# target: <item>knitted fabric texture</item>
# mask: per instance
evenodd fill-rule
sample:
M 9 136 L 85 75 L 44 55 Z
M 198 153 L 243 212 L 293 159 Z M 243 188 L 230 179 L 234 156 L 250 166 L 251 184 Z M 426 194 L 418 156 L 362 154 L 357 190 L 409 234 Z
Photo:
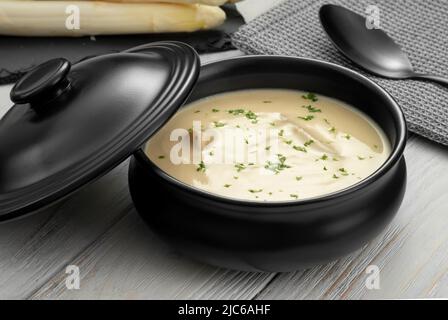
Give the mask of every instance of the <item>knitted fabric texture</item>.
M 403 108 L 410 131 L 442 144 L 448 145 L 448 89 L 434 83 L 412 80 L 392 80 L 376 77 L 361 70 L 342 55 L 328 39 L 321 26 L 318 15 L 321 6 L 328 3 L 339 4 L 365 16 L 367 7 L 373 4 L 380 9 L 380 27 L 390 35 L 403 49 L 408 55 L 411 62 L 417 72 L 435 74 L 448 77 L 448 0 L 433 0 L 429 1 L 415 0 L 336 0 L 332 1 L 316 0 L 288 0 L 242 27 L 232 37 L 233 44 L 242 51 L 248 54 L 275 54 L 308 57 L 328 61 L 351 68 L 366 75 L 388 91 Z

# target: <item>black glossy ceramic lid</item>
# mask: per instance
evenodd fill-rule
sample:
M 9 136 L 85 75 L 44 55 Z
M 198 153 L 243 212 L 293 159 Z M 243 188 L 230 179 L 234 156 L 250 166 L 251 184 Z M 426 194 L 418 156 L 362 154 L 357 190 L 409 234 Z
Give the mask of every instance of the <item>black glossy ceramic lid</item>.
M 0 221 L 16 217 L 35 210 L 64 196 L 116 166 L 144 144 L 148 138 L 164 124 L 186 100 L 199 74 L 199 60 L 194 50 L 185 44 L 174 42 L 163 42 L 143 46 L 124 52 L 95 57 L 73 65 L 63 59 L 51 60 L 33 69 L 18 82 L 11 92 L 11 99 L 16 103 L 0 121 Z

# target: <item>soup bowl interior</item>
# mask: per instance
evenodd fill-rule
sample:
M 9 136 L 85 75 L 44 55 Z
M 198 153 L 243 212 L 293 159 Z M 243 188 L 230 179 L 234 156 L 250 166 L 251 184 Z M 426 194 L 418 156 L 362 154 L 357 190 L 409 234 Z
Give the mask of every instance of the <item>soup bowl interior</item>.
M 138 211 L 151 228 L 181 251 L 199 260 L 212 264 L 233 269 L 257 271 L 290 271 L 334 260 L 360 247 L 379 233 L 393 217 L 401 204 L 406 184 L 406 166 L 402 155 L 406 140 L 406 126 L 402 112 L 394 100 L 380 87 L 363 76 L 348 69 L 332 64 L 309 59 L 273 56 L 246 56 L 215 62 L 202 67 L 199 80 L 188 101 L 192 102 L 211 95 L 239 90 L 268 88 L 288 89 L 312 92 L 344 101 L 368 115 L 381 127 L 389 139 L 392 149 L 390 157 L 378 171 L 357 185 L 342 191 L 315 199 L 270 203 L 228 199 L 193 188 L 171 177 L 162 171 L 140 150 L 132 157 L 129 174 L 130 191 Z

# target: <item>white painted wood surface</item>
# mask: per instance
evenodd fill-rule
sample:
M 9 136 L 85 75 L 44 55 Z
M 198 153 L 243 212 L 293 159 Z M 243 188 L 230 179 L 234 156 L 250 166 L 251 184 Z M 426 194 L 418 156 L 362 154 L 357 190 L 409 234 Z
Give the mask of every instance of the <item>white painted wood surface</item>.
M 405 154 L 408 166 L 408 188 L 403 205 L 391 225 L 377 238 L 364 248 L 341 260 L 308 270 L 279 274 L 237 272 L 208 266 L 181 256 L 163 243 L 145 226 L 133 207 L 127 188 L 127 161 L 102 178 L 55 206 L 30 217 L 0 225 L 0 299 L 249 299 L 363 299 L 386 298 L 448 298 L 448 149 L 414 136 L 409 141 Z M 65 285 L 65 267 L 73 264 L 79 266 L 81 275 L 80 290 L 68 290 Z M 365 287 L 366 269 L 370 265 L 377 265 L 380 270 L 380 290 L 370 290 Z M 10 86 L 0 86 L 0 117 L 11 104 L 8 98 Z M 239 54 L 237 51 L 208 56 L 205 61 Z

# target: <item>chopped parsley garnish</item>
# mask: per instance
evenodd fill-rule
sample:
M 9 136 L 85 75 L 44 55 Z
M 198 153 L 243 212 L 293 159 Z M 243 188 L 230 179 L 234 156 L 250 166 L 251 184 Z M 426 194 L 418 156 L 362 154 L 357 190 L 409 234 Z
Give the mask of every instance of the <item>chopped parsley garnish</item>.
M 276 126 L 275 122 L 271 122 L 270 125 L 272 126 Z
M 296 151 L 300 151 L 306 153 L 307 153 L 307 149 L 304 147 L 299 146 L 295 145 L 293 147 Z
M 303 146 L 307 147 L 314 143 L 314 140 L 310 139 L 312 140 L 309 140 L 303 144 L 305 145 Z
M 284 141 L 287 145 L 291 145 L 293 141 L 291 140 L 284 140 Z
M 300 181 L 304 178 L 302 176 L 296 176 L 296 181 Z
M 197 110 L 193 113 L 200 113 L 201 111 L 200 110 Z
M 257 115 L 253 112 L 251 111 L 247 111 L 245 115 L 247 119 L 251 120 L 255 120 L 257 119 Z
M 335 173 L 333 176 L 334 179 L 339 179 L 339 178 Z
M 266 162 L 265 169 L 273 171 L 275 174 L 279 174 L 283 169 L 292 168 L 284 162 L 286 162 L 286 158 L 284 155 L 280 154 L 277 155 L 278 159 L 278 162 L 276 163 L 269 161 Z
M 158 155 L 158 159 L 165 159 L 165 156 L 164 155 L 160 155 L 159 157 Z
M 330 125 L 330 123 L 328 119 L 324 118 L 325 123 L 326 123 Z
M 333 157 L 332 160 L 336 162 L 340 160 L 339 159 L 335 157 Z
M 304 108 L 308 110 L 308 112 L 313 113 L 320 113 L 322 112 L 321 109 L 316 108 L 311 105 L 306 105 L 308 106 L 302 106 L 302 108 Z
M 358 159 L 361 160 L 361 161 L 366 159 L 366 158 L 361 156 L 357 156 Z
M 267 151 L 269 151 L 271 148 L 271 146 L 268 146 L 264 149 Z
M 212 152 L 211 150 L 209 153 L 210 156 L 213 156 L 214 154 L 213 150 Z
M 352 139 L 351 138 L 351 135 L 350 134 L 346 134 L 345 136 L 344 134 L 344 138 L 348 140 Z
M 244 114 L 245 110 L 244 112 L 244 109 L 235 109 L 231 110 L 228 110 L 228 114 L 229 113 L 233 115 L 239 115 Z
M 324 161 L 328 160 L 328 156 L 325 154 L 324 153 L 320 159 Z
M 327 167 L 325 165 L 323 168 L 324 171 L 328 171 Z
M 236 180 L 240 178 L 237 176 L 232 177 Z
M 220 111 L 220 110 L 215 108 L 211 110 L 213 111 L 211 112 L 216 113 Z
M 231 185 L 229 184 L 225 184 L 224 187 L 227 188 L 231 187 Z
M 307 100 L 312 100 L 310 101 L 314 102 L 318 101 L 317 95 L 313 93 L 308 93 L 304 95 L 301 97 Z
M 342 172 L 340 173 L 344 176 L 348 176 L 349 174 L 345 168 L 341 168 L 337 171 Z
M 290 197 L 297 199 L 300 197 L 296 194 L 290 194 Z
M 279 131 L 278 135 L 281 137 L 283 137 L 284 133 L 284 130 L 283 129 Z
M 303 120 L 306 121 L 310 121 L 314 119 L 315 117 L 312 115 L 308 115 L 304 117 L 298 117 L 298 118 Z
M 216 128 L 223 127 L 227 124 L 221 122 L 215 121 L 213 122 Z
M 249 144 L 249 142 L 247 138 L 244 139 L 245 144 Z
M 262 189 L 249 189 L 248 191 L 251 193 L 260 193 L 264 190 Z
M 201 161 L 198 166 L 196 170 L 198 172 L 204 172 L 206 171 L 206 167 L 203 161 Z
M 249 111 L 246 112 L 244 109 L 234 109 L 232 110 L 228 110 L 228 114 L 229 113 L 236 116 L 239 115 L 245 115 L 246 118 L 253 121 L 251 122 L 255 125 L 258 121 L 258 117 L 254 112 L 249 110 Z
M 328 129 L 328 131 L 332 133 L 335 133 L 336 132 L 336 128 L 334 126 Z
M 239 164 L 235 164 L 235 168 L 237 169 L 237 172 L 241 172 L 242 170 L 246 169 L 246 166 L 242 163 L 237 163 Z

